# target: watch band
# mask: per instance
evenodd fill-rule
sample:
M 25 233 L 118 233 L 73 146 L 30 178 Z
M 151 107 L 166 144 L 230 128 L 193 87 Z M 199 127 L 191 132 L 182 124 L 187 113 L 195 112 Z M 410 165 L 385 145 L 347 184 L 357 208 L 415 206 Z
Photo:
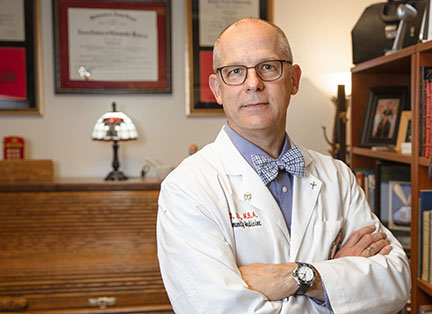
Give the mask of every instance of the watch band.
M 304 295 L 310 287 L 311 286 L 304 285 L 300 285 L 296 292 L 295 291 L 295 295 Z

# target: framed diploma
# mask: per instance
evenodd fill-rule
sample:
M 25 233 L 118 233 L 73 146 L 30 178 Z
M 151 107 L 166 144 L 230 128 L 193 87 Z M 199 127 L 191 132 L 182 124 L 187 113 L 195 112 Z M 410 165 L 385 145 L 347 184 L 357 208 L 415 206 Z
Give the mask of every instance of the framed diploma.
M 170 12 L 171 0 L 107 0 L 103 1 L 95 0 L 53 0 L 55 40 L 55 70 L 56 93 L 171 93 L 171 42 L 170 33 L 171 17 Z
M 0 114 L 42 114 L 41 79 L 40 26 L 40 4 L 39 0 L 0 0 Z
M 271 20 L 271 8 L 272 0 L 249 0 L 245 1 L 229 0 L 185 0 L 186 16 L 187 23 L 186 24 L 187 43 L 186 74 L 187 78 L 186 83 L 186 113 L 190 116 L 195 116 L 224 115 L 223 110 L 217 103 L 208 85 L 208 77 L 213 71 L 212 53 L 213 45 L 220 33 L 231 23 L 241 18 L 248 17 L 254 17 Z

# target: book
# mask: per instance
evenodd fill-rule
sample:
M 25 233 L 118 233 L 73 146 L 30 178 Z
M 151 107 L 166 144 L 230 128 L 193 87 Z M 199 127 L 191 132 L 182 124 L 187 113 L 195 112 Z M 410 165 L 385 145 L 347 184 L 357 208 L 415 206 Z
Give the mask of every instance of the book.
M 427 87 L 426 94 L 425 114 L 424 135 L 425 133 L 424 153 L 423 157 L 430 158 L 431 156 L 431 129 L 432 131 L 431 124 L 432 102 L 432 97 L 431 99 L 432 91 L 432 83 L 430 79 L 429 78 L 426 82 L 426 89 Z
M 375 173 L 369 173 L 366 178 L 367 186 L 366 188 L 368 192 L 367 197 L 367 199 L 370 205 L 373 212 L 376 213 L 375 202 L 376 187 L 375 178 Z
M 431 235 L 431 216 L 432 210 L 427 210 L 422 213 L 423 222 L 421 227 L 422 229 L 422 245 L 421 252 L 422 252 L 420 257 L 422 261 L 421 279 L 430 282 L 431 278 L 430 259 L 430 255 L 431 251 L 430 246 L 432 242 L 430 241 Z
M 419 216 L 420 220 L 419 225 L 419 245 L 418 272 L 417 276 L 421 278 L 423 278 L 422 269 L 423 271 L 423 262 L 422 258 L 423 254 L 423 237 L 422 235 L 424 222 L 423 221 L 423 214 L 424 212 L 432 209 L 432 191 L 431 189 L 427 190 L 425 189 L 419 191 Z
M 420 85 L 421 89 L 420 117 L 420 137 L 419 142 L 420 146 L 419 155 L 426 157 L 428 154 L 430 158 L 431 149 L 430 146 L 432 129 L 431 128 L 432 99 L 431 91 L 432 73 L 432 67 L 421 67 L 421 81 Z
M 366 190 L 365 178 L 370 174 L 374 174 L 374 170 L 372 169 L 366 169 L 358 168 L 360 169 L 355 169 L 354 171 L 358 185 L 363 188 L 363 189 L 366 193 L 365 188 Z
M 432 313 L 432 305 L 428 304 L 429 305 L 420 305 L 419 308 L 419 314 L 423 314 Z
M 367 199 L 370 206 L 373 212 L 376 213 L 375 210 L 375 173 L 373 169 L 356 169 L 354 171 L 356 178 L 357 182 L 359 185 L 364 190 L 366 199 Z

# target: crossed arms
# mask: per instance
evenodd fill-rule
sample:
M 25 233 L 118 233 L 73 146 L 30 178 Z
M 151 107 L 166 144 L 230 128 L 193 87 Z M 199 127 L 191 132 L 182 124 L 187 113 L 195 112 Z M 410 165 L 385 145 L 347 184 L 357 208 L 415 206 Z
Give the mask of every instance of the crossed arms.
M 270 300 L 279 300 L 294 295 L 298 287 L 291 275 L 296 267 L 296 263 L 270 264 L 257 263 L 239 267 L 243 279 L 248 285 L 249 289 L 259 292 L 264 295 Z M 392 248 L 386 234 L 383 232 L 372 233 L 376 228 L 373 224 L 362 228 L 351 234 L 347 241 L 336 253 L 335 258 L 354 256 L 371 257 L 367 249 L 372 247 L 377 254 L 388 255 Z M 324 292 L 319 274 L 317 271 L 314 285 L 308 291 L 305 295 L 319 300 L 324 301 Z

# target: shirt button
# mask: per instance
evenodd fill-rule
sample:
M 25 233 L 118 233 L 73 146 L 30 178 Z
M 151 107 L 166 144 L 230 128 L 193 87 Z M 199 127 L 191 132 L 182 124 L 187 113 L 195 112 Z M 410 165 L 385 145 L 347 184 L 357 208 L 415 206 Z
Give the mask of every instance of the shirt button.
M 288 190 L 289 189 L 285 186 L 284 187 L 283 185 L 282 190 L 285 194 Z

